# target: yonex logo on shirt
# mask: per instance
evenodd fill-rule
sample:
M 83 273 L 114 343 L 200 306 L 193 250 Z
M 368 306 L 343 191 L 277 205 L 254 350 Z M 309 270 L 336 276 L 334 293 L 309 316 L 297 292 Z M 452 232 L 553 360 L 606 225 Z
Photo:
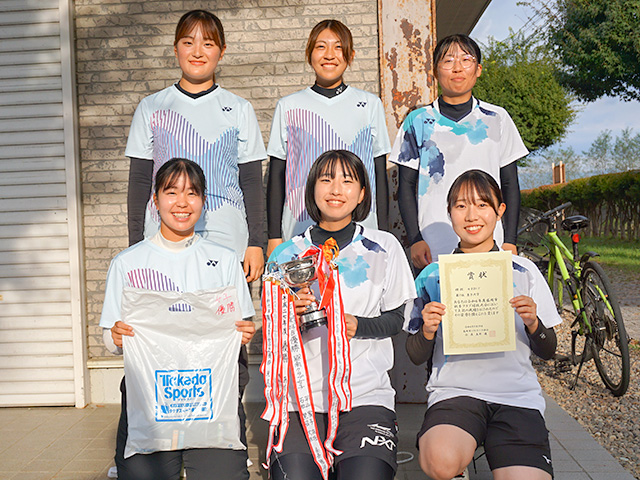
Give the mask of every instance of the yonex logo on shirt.
M 227 106 L 223 106 L 225 107 L 222 107 L 222 110 L 226 112 L 232 111 L 232 107 Z
M 360 101 L 362 102 L 357 102 L 356 106 L 359 107 L 365 107 L 367 103 L 368 102 L 364 102 Z
M 218 263 L 218 261 L 210 259 L 209 259 L 207 263 L 207 266 L 215 267 Z

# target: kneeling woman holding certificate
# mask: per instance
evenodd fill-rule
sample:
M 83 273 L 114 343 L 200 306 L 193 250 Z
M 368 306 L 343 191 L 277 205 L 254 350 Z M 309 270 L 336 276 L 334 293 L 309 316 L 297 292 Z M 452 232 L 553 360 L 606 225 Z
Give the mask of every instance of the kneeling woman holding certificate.
M 270 257 L 263 290 L 264 332 L 264 358 L 262 368 L 265 375 L 267 407 L 262 417 L 271 423 L 267 455 L 272 480 L 327 478 L 330 469 L 335 469 L 337 479 L 393 480 L 396 468 L 397 433 L 394 392 L 387 372 L 393 365 L 393 347 L 391 337 L 401 331 L 405 304 L 415 299 L 415 287 L 407 259 L 399 242 L 389 233 L 365 227 L 359 223 L 369 214 L 371 198 L 370 184 L 363 162 L 354 154 L 344 150 L 332 150 L 320 155 L 311 167 L 306 185 L 305 204 L 310 216 L 317 224 L 277 247 Z M 298 273 L 308 267 L 299 260 L 317 257 L 317 279 L 310 286 L 291 280 L 312 277 Z M 326 312 L 326 325 L 309 326 L 305 318 L 310 304 L 314 304 L 313 318 L 318 318 L 318 308 Z M 282 284 L 303 287 L 294 294 L 282 292 Z
M 495 479 L 551 479 L 553 474 L 547 429 L 543 418 L 545 402 L 530 359 L 531 351 L 543 359 L 550 359 L 555 353 L 556 339 L 553 327 L 561 322 L 545 280 L 535 265 L 526 259 L 514 255 L 500 274 L 499 263 L 501 254 L 494 241 L 493 232 L 505 209 L 500 189 L 491 176 L 479 170 L 471 170 L 458 177 L 449 191 L 447 200 L 452 226 L 461 241 L 446 265 L 430 264 L 416 279 L 418 298 L 411 309 L 406 309 L 404 329 L 410 333 L 405 348 L 414 363 L 432 362 L 432 371 L 427 384 L 428 406 L 423 425 L 418 435 L 420 466 L 434 480 L 451 479 L 470 463 L 477 447 L 483 445 Z M 445 275 L 458 270 L 454 283 Z M 486 288 L 487 280 L 494 285 L 493 291 Z M 440 303 L 446 297 L 451 304 Z M 499 339 L 513 337 L 511 342 Z M 512 275 L 512 281 L 502 281 Z

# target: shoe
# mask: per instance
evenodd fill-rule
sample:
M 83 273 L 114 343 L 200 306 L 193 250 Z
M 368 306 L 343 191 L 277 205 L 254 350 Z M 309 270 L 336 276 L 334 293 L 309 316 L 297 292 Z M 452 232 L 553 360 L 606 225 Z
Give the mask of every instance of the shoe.
M 457 479 L 468 480 L 470 479 L 469 471 L 468 468 L 464 468 L 466 469 L 461 473 L 460 474 L 455 476 L 453 480 Z

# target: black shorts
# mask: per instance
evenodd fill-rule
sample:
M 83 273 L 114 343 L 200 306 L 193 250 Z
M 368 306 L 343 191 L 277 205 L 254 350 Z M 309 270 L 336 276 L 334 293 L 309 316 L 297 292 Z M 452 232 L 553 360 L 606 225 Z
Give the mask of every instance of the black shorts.
M 334 464 L 351 457 L 366 456 L 379 458 L 391 466 L 395 472 L 397 468 L 397 429 L 396 413 L 382 406 L 361 406 L 353 408 L 350 412 L 340 412 L 338 431 L 333 446 L 344 453 L 335 457 Z M 281 457 L 291 453 L 311 454 L 307 439 L 303 430 L 298 412 L 289 412 L 289 426 L 281 453 L 272 452 L 270 463 L 274 461 L 276 455 Z M 315 417 L 320 439 L 324 442 L 327 430 L 327 414 L 316 413 Z
M 418 440 L 429 429 L 437 425 L 446 424 L 457 426 L 473 436 L 478 446 L 483 445 L 491 470 L 511 466 L 528 466 L 541 469 L 553 476 L 548 433 L 543 417 L 538 410 L 491 403 L 470 397 L 462 396 L 438 402 L 427 410 L 422 427 L 417 436 Z

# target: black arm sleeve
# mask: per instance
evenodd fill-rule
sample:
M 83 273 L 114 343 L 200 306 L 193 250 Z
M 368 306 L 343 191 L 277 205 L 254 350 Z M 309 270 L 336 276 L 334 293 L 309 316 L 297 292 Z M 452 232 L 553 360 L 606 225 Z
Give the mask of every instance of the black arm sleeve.
M 399 333 L 402 329 L 404 318 L 404 304 L 395 309 L 383 312 L 377 317 L 364 317 L 356 316 L 358 323 L 357 329 L 355 337 L 360 338 L 385 338 L 393 336 Z
M 267 185 L 267 213 L 268 239 L 282 238 L 281 226 L 282 220 L 282 214 L 285 201 L 285 181 L 286 161 L 275 157 L 270 157 L 269 171 Z
M 264 247 L 264 200 L 261 161 L 253 161 L 245 163 L 239 164 L 239 183 L 243 194 L 248 226 L 248 246 Z
M 376 179 L 376 206 L 378 226 L 379 230 L 389 231 L 389 200 L 388 183 L 386 165 L 386 155 L 382 155 L 374 158 L 374 162 Z
M 410 244 L 411 245 L 419 241 L 423 240 L 420 232 L 418 220 L 417 186 L 419 175 L 419 171 L 403 166 L 398 166 L 399 177 L 398 184 L 398 202 L 401 215 Z
M 151 195 L 151 191 L 153 174 L 153 160 L 136 158 L 130 158 L 130 165 L 127 204 L 128 212 L 128 226 L 129 244 L 130 246 L 144 239 L 144 231 L 145 209 Z
M 426 339 L 421 330 L 415 334 L 408 336 L 405 346 L 407 352 L 412 362 L 417 365 L 420 365 L 428 361 L 432 358 L 435 342 L 435 335 L 433 340 Z
M 557 342 L 555 331 L 551 328 L 546 328 L 538 318 L 538 326 L 536 330 L 533 334 L 529 333 L 528 329 L 526 330 L 530 342 L 531 350 L 539 357 L 545 360 L 551 359 L 554 355 L 556 350 Z
M 504 202 L 507 207 L 502 220 L 504 232 L 504 243 L 516 244 L 521 199 L 517 168 L 517 160 L 500 169 L 500 176 L 501 188 Z

